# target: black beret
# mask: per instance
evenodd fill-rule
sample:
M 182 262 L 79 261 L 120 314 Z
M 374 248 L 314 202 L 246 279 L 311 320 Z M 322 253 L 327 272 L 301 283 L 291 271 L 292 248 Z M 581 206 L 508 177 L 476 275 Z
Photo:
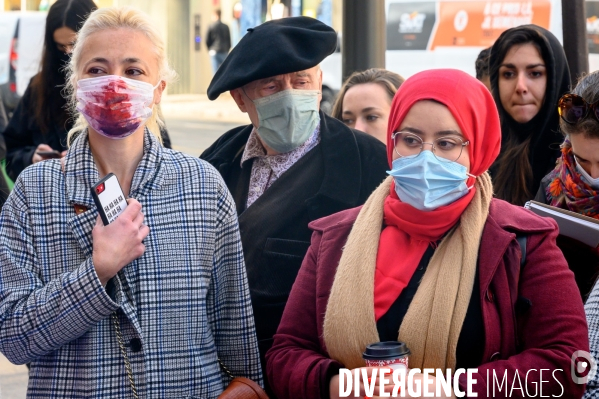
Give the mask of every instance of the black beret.
M 241 87 L 253 81 L 283 74 L 300 71 L 314 67 L 335 50 L 337 43 L 337 34 L 331 27 L 315 19 L 301 16 L 280 19 L 269 21 L 249 30 L 228 55 L 212 79 L 207 91 L 209 100 L 215 100 L 221 93 Z

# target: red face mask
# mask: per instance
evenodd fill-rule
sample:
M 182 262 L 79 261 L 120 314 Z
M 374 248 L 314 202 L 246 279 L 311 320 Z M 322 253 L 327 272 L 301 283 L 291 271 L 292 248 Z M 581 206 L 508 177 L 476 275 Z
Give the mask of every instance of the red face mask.
M 154 90 L 160 83 L 154 86 L 148 83 L 113 75 L 79 80 L 77 92 L 77 110 L 82 113 L 89 124 L 94 130 L 106 137 L 116 139 L 121 139 L 130 135 L 143 125 L 152 114 L 152 108 L 154 96 Z

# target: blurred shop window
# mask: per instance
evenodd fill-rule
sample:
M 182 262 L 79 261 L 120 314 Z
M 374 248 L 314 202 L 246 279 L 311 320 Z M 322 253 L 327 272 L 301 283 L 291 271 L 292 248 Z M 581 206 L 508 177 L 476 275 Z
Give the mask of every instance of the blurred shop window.
M 118 0 L 94 0 L 94 1 L 98 7 L 99 8 L 106 7 L 110 7 L 119 5 Z
M 262 15 L 262 10 L 266 11 L 262 4 L 262 0 L 241 0 L 242 7 L 242 11 L 240 21 L 240 35 L 244 36 L 249 28 L 253 28 L 263 22 Z
M 332 27 L 332 0 L 303 0 L 303 10 L 302 15 L 310 17 L 315 18 L 328 25 Z
M 289 11 L 287 7 L 279 0 L 274 0 L 271 6 L 270 11 L 271 19 L 279 19 L 290 16 L 289 15 Z
M 231 30 L 232 46 L 235 46 L 239 41 L 241 37 L 241 33 L 240 32 L 241 28 L 240 24 L 241 24 L 240 20 L 242 15 L 243 7 L 242 3 L 238 1 L 234 4 L 233 9 L 233 22 L 231 25 Z
M 4 0 L 4 11 L 19 11 L 23 8 L 24 10 L 33 11 L 47 11 L 49 7 L 55 0 Z
M 252 28 L 268 20 L 281 18 L 291 16 L 299 16 L 301 15 L 315 18 L 328 25 L 332 26 L 333 17 L 332 13 L 333 9 L 333 0 L 240 0 L 241 11 L 239 21 L 239 35 L 243 36 L 246 32 L 248 28 Z
M 20 11 L 21 9 L 21 0 L 6 0 L 4 1 L 5 7 L 5 11 Z
M 0 11 L 20 11 L 22 6 L 26 11 L 42 11 L 47 12 L 51 5 L 57 1 L 55 0 L 0 0 Z M 117 0 L 94 0 L 98 7 L 103 7 L 112 6 Z M 2 10 L 1 4 L 4 4 L 4 9 Z
M 302 0 L 291 0 L 291 16 L 293 17 L 302 15 Z

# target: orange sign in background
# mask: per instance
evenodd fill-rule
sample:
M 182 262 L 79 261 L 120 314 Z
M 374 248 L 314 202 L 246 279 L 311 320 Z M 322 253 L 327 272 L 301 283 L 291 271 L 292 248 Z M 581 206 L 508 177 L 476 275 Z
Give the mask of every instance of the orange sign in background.
M 526 24 L 535 24 L 548 29 L 550 24 L 551 4 L 549 0 L 531 0 L 529 1 L 499 1 L 475 2 L 471 1 L 449 2 L 439 2 L 439 8 L 437 26 L 430 48 L 434 49 L 439 46 L 467 46 L 490 47 L 504 30 Z

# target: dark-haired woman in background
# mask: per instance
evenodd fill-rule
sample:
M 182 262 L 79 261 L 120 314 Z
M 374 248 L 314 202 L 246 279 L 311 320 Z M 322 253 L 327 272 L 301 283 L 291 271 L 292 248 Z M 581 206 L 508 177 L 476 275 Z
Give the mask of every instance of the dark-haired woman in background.
M 570 75 L 568 65 L 562 46 L 552 33 L 536 25 L 525 25 L 505 31 L 494 44 L 491 51 L 490 62 L 491 87 L 500 116 L 502 128 L 501 154 L 490 170 L 493 180 L 494 191 L 497 197 L 516 205 L 521 205 L 533 198 L 543 177 L 554 168 L 556 159 L 560 156 L 559 148 L 562 138 L 559 132 L 559 117 L 556 106 L 559 98 L 570 89 Z
M 367 70 L 355 72 L 346 80 L 338 95 L 332 110 L 332 116 L 345 123 L 348 127 L 362 131 L 376 138 L 386 145 L 386 129 L 392 101 L 397 90 L 404 80 L 400 75 L 384 69 L 372 68 Z
M 64 67 L 68 61 L 77 32 L 89 14 L 97 7 L 92 0 L 57 0 L 49 10 L 46 21 L 44 44 L 40 72 L 34 76 L 19 103 L 4 133 L 7 146 L 7 173 L 14 181 L 24 168 L 47 158 L 59 156 L 67 149 L 66 136 L 73 124 L 65 107 L 66 101 L 61 94 L 65 81 Z
M 32 78 L 4 133 L 7 147 L 7 173 L 14 181 L 25 167 L 46 159 L 64 155 L 67 145 L 66 140 L 67 132 L 74 126 L 66 107 L 66 101 L 61 94 L 65 83 L 65 73 L 63 69 L 69 59 L 77 33 L 85 20 L 92 11 L 97 8 L 93 0 L 57 0 L 49 10 L 46 21 L 44 44 L 40 72 Z M 164 147 L 171 148 L 170 141 L 167 134 L 163 131 L 162 136 Z
M 560 127 L 566 139 L 562 145 L 561 154 L 555 169 L 543 178 L 535 200 L 544 203 L 594 218 L 599 220 L 599 108 L 596 107 L 599 100 L 599 72 L 594 72 L 582 78 L 572 92 L 561 97 L 557 108 L 561 116 Z M 559 236 L 557 241 L 575 275 L 578 287 L 584 300 L 590 291 L 599 271 L 599 254 L 597 250 L 564 236 Z

